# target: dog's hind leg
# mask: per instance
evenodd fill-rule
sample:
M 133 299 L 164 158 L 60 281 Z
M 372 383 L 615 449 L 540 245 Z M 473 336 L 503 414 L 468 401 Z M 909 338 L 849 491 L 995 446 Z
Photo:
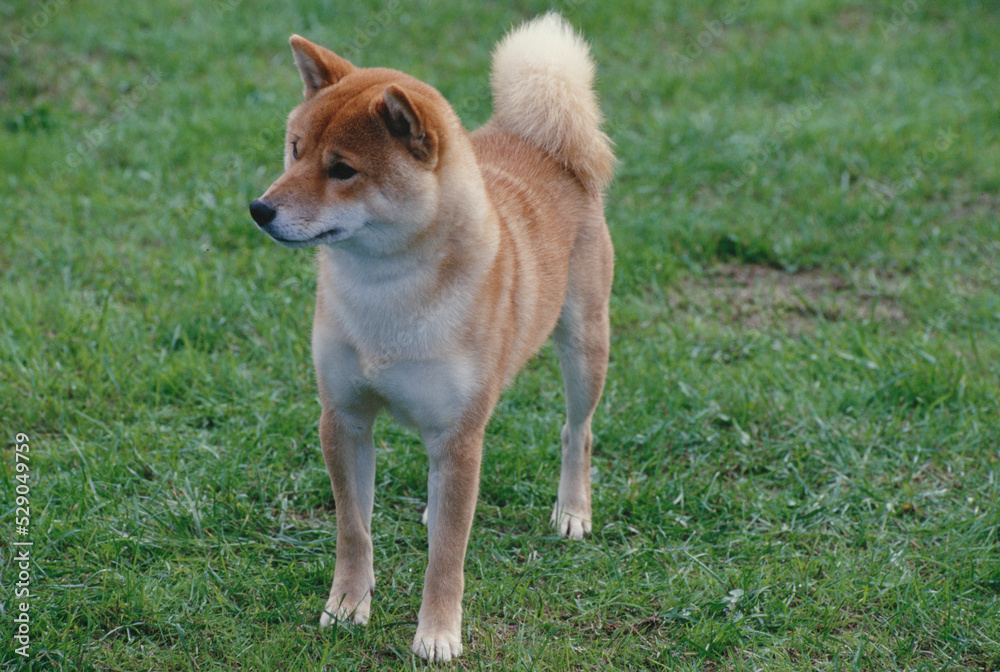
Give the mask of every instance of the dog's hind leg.
M 582 227 L 571 257 L 566 298 L 553 337 L 558 354 L 564 382 L 568 418 L 561 432 L 562 458 L 557 500 L 550 520 L 557 533 L 567 538 L 580 539 L 592 529 L 590 468 L 592 439 L 591 421 L 604 387 L 609 355 L 609 324 L 608 305 L 612 276 L 612 250 L 609 235 L 601 217 L 599 224 Z

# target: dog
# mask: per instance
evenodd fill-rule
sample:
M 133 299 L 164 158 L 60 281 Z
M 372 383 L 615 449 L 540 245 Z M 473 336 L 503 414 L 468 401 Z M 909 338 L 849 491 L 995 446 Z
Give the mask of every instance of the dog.
M 382 409 L 420 432 L 430 459 L 425 517 L 430 551 L 412 651 L 432 661 L 448 661 L 462 654 L 461 624 L 465 555 L 477 499 L 485 428 L 502 390 L 552 333 L 563 376 L 567 407 L 558 495 L 550 520 L 560 535 L 578 540 L 591 530 L 591 420 L 603 390 L 609 354 L 609 301 L 613 272 L 613 248 L 604 215 L 603 191 L 611 179 L 615 160 L 593 89 L 594 66 L 586 43 L 560 15 L 551 12 L 513 30 L 494 49 L 492 68 L 493 118 L 469 134 L 450 105 L 434 87 L 393 69 L 362 68 L 297 35 L 289 39 L 306 98 L 288 117 L 283 173 L 250 208 L 251 217 L 272 240 L 289 247 L 317 246 L 318 272 L 312 348 L 321 405 L 320 440 L 335 499 L 337 534 L 333 585 L 319 624 L 368 622 L 375 583 L 371 529 L 375 478 L 374 419 Z

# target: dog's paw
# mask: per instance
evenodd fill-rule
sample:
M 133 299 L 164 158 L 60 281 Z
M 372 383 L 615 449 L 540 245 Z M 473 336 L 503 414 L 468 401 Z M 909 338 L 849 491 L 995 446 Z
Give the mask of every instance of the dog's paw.
M 592 524 L 589 514 L 575 513 L 561 506 L 557 503 L 554 509 L 550 520 L 557 534 L 563 537 L 577 540 L 581 539 L 592 530 Z
M 370 589 L 360 601 L 350 601 L 342 591 L 334 590 L 331 594 L 320 617 L 320 628 L 326 628 L 334 622 L 348 623 L 360 625 L 364 625 L 368 623 L 370 616 L 372 593 Z
M 336 622 L 360 625 L 366 625 L 370 616 L 370 603 L 363 602 L 355 606 L 353 609 L 342 605 L 340 606 L 334 605 L 328 602 L 320 617 L 320 627 L 325 628 Z
M 429 631 L 418 628 L 411 650 L 417 655 L 431 662 L 448 662 L 462 654 L 461 636 L 458 632 L 443 631 L 433 632 Z

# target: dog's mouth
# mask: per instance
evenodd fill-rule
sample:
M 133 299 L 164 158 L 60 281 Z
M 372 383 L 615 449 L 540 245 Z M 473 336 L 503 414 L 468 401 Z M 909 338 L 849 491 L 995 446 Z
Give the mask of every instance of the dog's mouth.
M 261 230 L 268 234 L 272 239 L 280 244 L 291 247 L 303 247 L 333 243 L 348 237 L 348 230 L 343 227 L 333 227 L 311 237 L 302 239 L 288 238 L 283 235 L 285 227 L 276 224 L 278 217 L 278 210 L 262 198 L 253 201 L 249 207 L 250 214 Z
M 276 242 L 287 247 L 306 247 L 336 242 L 345 238 L 346 229 L 340 228 L 334 228 L 306 239 L 291 239 L 278 235 L 269 225 L 260 228 L 266 233 Z

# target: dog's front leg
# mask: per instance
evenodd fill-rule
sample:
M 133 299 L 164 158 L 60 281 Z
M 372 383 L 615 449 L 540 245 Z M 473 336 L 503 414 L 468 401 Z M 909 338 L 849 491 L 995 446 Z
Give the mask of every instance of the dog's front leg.
M 320 434 L 324 458 L 329 472 L 335 501 L 337 525 L 336 560 L 332 589 L 320 620 L 321 628 L 329 625 L 334 619 L 362 624 L 367 623 L 375 584 L 374 579 L 371 524 L 374 497 L 375 455 L 372 439 L 372 418 L 360 418 L 340 415 L 332 409 L 324 407 L 320 422 Z
M 462 431 L 444 436 L 425 437 L 430 459 L 428 530 L 430 542 L 429 557 L 417 629 L 412 648 L 415 653 L 432 661 L 448 661 L 462 653 L 461 630 L 462 600 L 464 588 L 464 561 L 478 494 L 484 426 L 474 431 Z

